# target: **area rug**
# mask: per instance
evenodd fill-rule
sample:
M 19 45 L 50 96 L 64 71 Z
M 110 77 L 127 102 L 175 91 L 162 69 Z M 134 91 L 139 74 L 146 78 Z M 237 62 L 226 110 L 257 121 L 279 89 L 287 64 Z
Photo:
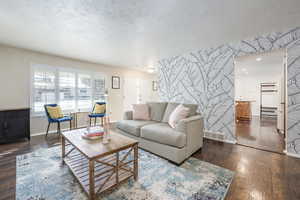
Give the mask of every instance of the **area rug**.
M 137 182 L 131 179 L 112 191 L 98 197 L 99 199 L 110 200 L 224 200 L 234 175 L 232 171 L 201 161 L 195 158 L 190 158 L 179 167 L 161 158 L 143 150 L 139 150 L 139 177 Z M 17 157 L 17 169 L 16 200 L 84 200 L 88 198 L 66 165 L 62 165 L 61 160 L 61 149 L 57 147 L 46 149 L 39 149 L 31 153 L 25 154 Z

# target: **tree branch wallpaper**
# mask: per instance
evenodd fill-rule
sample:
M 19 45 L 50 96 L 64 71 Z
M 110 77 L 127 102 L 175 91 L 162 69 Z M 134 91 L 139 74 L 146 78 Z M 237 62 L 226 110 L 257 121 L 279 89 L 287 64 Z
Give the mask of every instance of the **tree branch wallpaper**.
M 235 134 L 234 113 L 234 57 L 267 52 L 278 49 L 286 49 L 287 53 L 288 73 L 287 72 L 288 96 L 288 115 L 287 152 L 300 154 L 300 27 L 299 27 L 283 33 L 277 32 L 242 41 L 236 44 L 228 44 L 219 46 L 215 48 L 203 49 L 182 55 L 169 58 L 163 59 L 158 62 L 159 79 L 159 92 L 161 100 L 182 103 L 197 103 L 199 106 L 199 112 L 203 113 L 205 124 L 205 129 L 208 131 L 224 133 L 225 140 L 234 142 L 236 138 Z

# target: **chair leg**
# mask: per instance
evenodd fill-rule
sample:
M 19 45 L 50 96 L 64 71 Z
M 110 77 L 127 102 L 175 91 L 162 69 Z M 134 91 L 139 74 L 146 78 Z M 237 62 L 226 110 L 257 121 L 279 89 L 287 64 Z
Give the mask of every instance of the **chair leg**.
M 91 117 L 90 119 L 90 123 L 89 123 L 91 127 Z
M 72 130 L 72 120 L 70 120 L 70 130 Z
M 101 126 L 103 126 L 103 117 L 101 117 Z
M 60 122 L 58 122 L 57 129 L 57 133 L 60 134 L 61 134 L 61 131 L 60 128 L 61 130 L 60 126 Z
M 96 126 L 97 118 L 95 116 L 94 125 L 95 126 Z
M 50 122 L 49 121 L 47 128 L 45 137 L 47 137 L 49 130 L 50 126 Z

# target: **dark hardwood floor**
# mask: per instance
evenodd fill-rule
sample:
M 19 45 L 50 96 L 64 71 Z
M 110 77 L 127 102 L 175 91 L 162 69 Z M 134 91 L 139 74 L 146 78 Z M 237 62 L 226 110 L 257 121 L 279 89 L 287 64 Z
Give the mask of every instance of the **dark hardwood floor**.
M 60 145 L 59 137 L 55 134 L 51 134 L 46 141 L 44 136 L 39 136 L 31 137 L 31 142 L 27 141 L 27 140 L 9 144 L 0 144 L 0 200 L 11 200 L 15 199 L 16 179 L 16 156 L 22 154 L 28 153 L 33 151 L 39 148 L 48 148 L 53 146 Z
M 297 159 L 278 154 L 254 149 L 243 146 L 223 143 L 205 139 L 203 148 L 192 156 L 205 161 L 231 170 L 236 173 L 234 179 L 227 195 L 226 200 L 279 200 L 283 199 L 290 200 L 295 200 L 300 199 L 300 159 Z M 16 175 L 15 160 L 16 155 L 22 154 L 33 151 L 38 148 L 48 148 L 59 144 L 59 140 L 55 135 L 51 135 L 46 142 L 43 136 L 32 137 L 30 143 L 26 141 L 10 144 L 0 145 L 0 200 L 9 200 L 15 198 Z
M 276 119 L 264 118 L 261 119 L 257 116 L 253 116 L 253 117 L 251 121 L 239 121 L 236 125 L 236 132 L 238 143 L 239 144 L 264 150 L 277 152 L 279 153 L 283 153 L 284 147 L 284 139 L 283 135 L 278 133 L 277 130 L 277 123 Z
M 228 194 L 225 200 L 279 200 L 283 199 L 288 200 L 300 200 L 300 159 L 294 158 L 279 154 L 247 147 L 245 146 L 228 144 L 205 139 L 203 150 L 194 154 L 194 156 L 202 160 L 231 170 L 236 173 Z

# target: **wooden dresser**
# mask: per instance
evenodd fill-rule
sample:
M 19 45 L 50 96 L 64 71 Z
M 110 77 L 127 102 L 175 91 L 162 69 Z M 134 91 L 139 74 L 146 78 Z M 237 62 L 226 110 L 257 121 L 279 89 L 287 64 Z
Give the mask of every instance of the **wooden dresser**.
M 19 139 L 26 138 L 30 141 L 30 108 L 20 108 L 18 109 L 14 109 L 0 110 L 0 143 L 4 143 L 11 142 L 15 141 Z
M 236 101 L 235 107 L 236 113 L 236 120 L 246 120 L 250 121 L 252 117 L 251 106 L 251 101 Z

